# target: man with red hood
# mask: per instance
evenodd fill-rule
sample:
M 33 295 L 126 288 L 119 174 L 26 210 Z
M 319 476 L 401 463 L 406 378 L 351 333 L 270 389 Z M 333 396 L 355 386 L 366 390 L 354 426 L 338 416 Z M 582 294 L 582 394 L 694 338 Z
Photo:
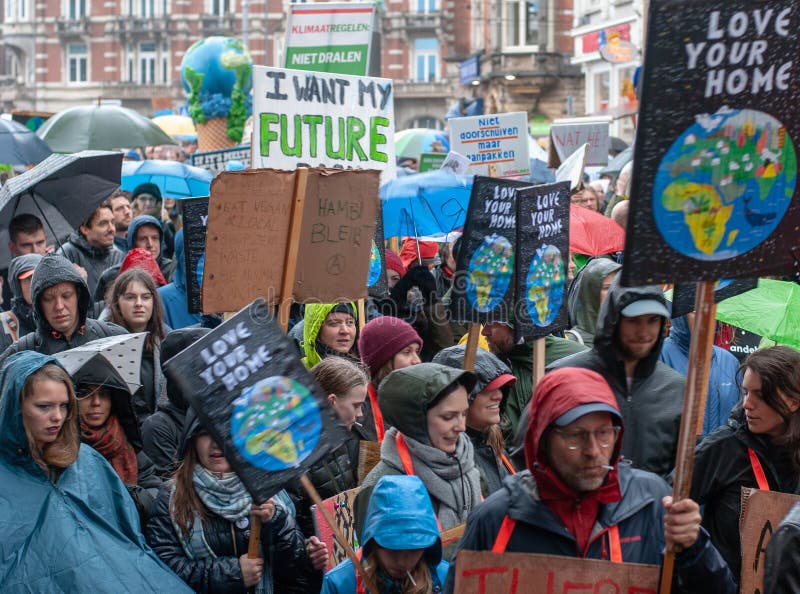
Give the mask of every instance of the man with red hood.
M 689 499 L 672 502 L 670 486 L 657 475 L 619 463 L 623 431 L 623 421 L 614 394 L 601 375 L 588 369 L 560 368 L 544 376 L 536 387 L 529 410 L 531 420 L 524 445 L 527 470 L 506 478 L 503 486 L 470 514 L 459 549 L 482 551 L 535 553 L 660 565 L 666 544 L 677 546 L 681 552 L 676 555 L 673 592 L 733 593 L 737 590 L 733 575 L 701 526 L 699 506 Z M 444 591 L 453 592 L 455 574 L 452 565 Z

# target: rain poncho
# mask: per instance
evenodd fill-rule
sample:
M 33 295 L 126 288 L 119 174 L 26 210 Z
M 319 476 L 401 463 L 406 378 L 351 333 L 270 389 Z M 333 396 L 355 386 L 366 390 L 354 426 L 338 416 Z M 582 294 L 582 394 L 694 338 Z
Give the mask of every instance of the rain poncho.
M 76 461 L 64 470 L 54 484 L 32 459 L 21 416 L 20 394 L 27 377 L 48 363 L 56 363 L 55 358 L 28 351 L 11 357 L 0 374 L 0 425 L 4 428 L 0 435 L 0 588 L 4 594 L 38 592 L 190 592 L 186 585 L 163 564 L 146 544 L 139 528 L 139 517 L 125 487 L 107 461 L 92 448 L 82 444 Z

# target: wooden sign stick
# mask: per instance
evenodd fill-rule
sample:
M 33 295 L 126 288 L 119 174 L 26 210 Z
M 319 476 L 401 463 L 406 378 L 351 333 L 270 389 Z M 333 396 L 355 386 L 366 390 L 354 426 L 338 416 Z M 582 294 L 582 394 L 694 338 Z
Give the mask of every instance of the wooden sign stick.
M 365 314 L 365 299 L 361 297 L 357 302 L 358 329 L 360 335 L 366 323 Z
M 347 540 L 331 517 L 328 511 L 322 503 L 322 499 L 313 485 L 306 475 L 302 474 L 299 480 L 313 502 L 321 513 L 331 529 L 335 538 L 344 549 L 348 557 L 364 581 L 369 591 L 377 593 L 379 591 L 376 584 L 373 581 L 366 573 L 360 561 L 356 555 L 351 545 Z
M 308 174 L 308 168 L 298 168 L 296 175 L 294 195 L 291 214 L 289 235 L 280 293 L 281 299 L 278 312 L 278 319 L 280 326 L 284 332 L 288 331 L 289 314 L 292 302 L 292 291 L 295 280 L 295 274 L 299 248 L 299 242 Z M 259 557 L 261 527 L 261 519 L 251 514 L 251 530 L 248 545 L 248 557 L 254 559 Z
M 465 347 L 465 351 L 463 363 L 463 369 L 467 371 L 474 371 L 481 326 L 477 323 L 470 323 L 469 326 L 467 341 Z
M 545 375 L 545 361 L 546 337 L 534 339 L 532 358 L 532 378 L 531 397 L 537 385 L 539 380 Z
M 714 281 L 705 281 L 698 284 L 695 305 L 695 319 L 688 356 L 689 366 L 687 372 L 683 408 L 678 443 L 673 484 L 673 500 L 678 501 L 690 495 L 694 455 L 698 427 L 702 427 L 714 335 L 716 306 L 714 302 Z M 666 550 L 661 577 L 660 594 L 667 594 L 671 593 L 675 550 Z

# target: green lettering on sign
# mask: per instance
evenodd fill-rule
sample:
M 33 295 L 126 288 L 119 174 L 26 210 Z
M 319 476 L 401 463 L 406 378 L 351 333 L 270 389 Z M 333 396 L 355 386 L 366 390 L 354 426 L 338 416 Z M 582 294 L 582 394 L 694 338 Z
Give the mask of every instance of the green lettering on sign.
M 370 159 L 374 161 L 385 162 L 389 161 L 386 153 L 379 150 L 379 145 L 385 145 L 387 142 L 385 134 L 379 131 L 379 127 L 387 128 L 389 125 L 389 119 L 381 116 L 370 117 Z
M 274 113 L 262 113 L 260 121 L 260 151 L 262 156 L 269 157 L 270 143 L 276 141 L 278 138 L 278 134 L 270 128 L 271 125 L 276 123 L 280 120 L 278 114 Z
M 362 148 L 359 141 L 363 138 L 366 132 L 366 127 L 361 119 L 350 115 L 347 119 L 347 160 L 352 161 L 354 152 L 357 153 L 359 160 L 366 162 L 367 158 Z

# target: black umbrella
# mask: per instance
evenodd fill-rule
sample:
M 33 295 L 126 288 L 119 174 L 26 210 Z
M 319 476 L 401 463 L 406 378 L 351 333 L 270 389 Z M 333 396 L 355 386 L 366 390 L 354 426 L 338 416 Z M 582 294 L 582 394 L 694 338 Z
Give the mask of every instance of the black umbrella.
M 12 120 L 0 118 L 0 163 L 15 165 L 32 165 L 40 162 L 52 153 L 47 144 L 37 136 L 35 132 Z
M 72 377 L 76 384 L 85 383 L 105 385 L 127 391 L 132 395 L 141 385 L 140 370 L 143 347 L 147 332 L 102 338 L 54 355 Z
M 18 214 L 25 212 L 35 214 L 41 219 L 57 242 L 72 230 L 80 226 L 97 207 L 120 186 L 122 154 L 118 152 L 102 151 L 85 151 L 66 155 L 52 154 L 38 165 L 26 172 L 9 180 L 0 189 L 0 247 L 8 243 L 8 229 L 11 219 Z M 0 268 L 7 266 L 11 256 L 7 250 L 0 250 Z

